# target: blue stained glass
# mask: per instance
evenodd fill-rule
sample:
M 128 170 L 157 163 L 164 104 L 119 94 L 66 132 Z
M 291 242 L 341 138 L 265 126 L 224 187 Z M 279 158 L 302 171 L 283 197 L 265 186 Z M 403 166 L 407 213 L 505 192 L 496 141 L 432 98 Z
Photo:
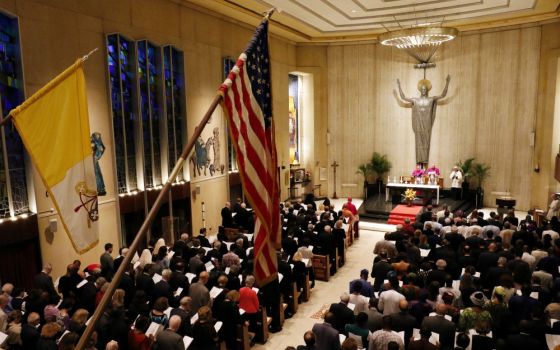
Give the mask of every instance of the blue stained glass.
M 184 80 L 183 53 L 172 46 L 167 46 L 163 48 L 164 57 L 165 95 L 164 97 L 166 106 L 168 149 L 168 170 L 170 174 L 175 165 L 176 161 L 180 155 L 183 147 L 183 136 L 185 132 L 185 110 L 184 101 L 185 91 L 183 82 Z M 183 180 L 183 174 L 180 172 L 177 177 L 178 180 Z
M 7 184 L 8 176 L 11 184 L 10 189 L 12 196 L 12 205 L 15 215 L 29 212 L 25 167 L 24 148 L 20 137 L 13 125 L 9 124 L 3 127 L 4 137 L 4 143 L 0 143 L 0 146 L 6 148 L 7 160 L 3 156 L 3 150 L 0 148 L 0 217 L 6 217 L 10 215 Z M 0 13 L 0 91 L 2 111 L 4 117 L 14 108 L 21 104 L 25 99 L 23 87 L 23 79 L 21 58 L 19 42 L 19 31 L 17 19 Z M 8 169 L 6 174 L 6 164 Z
M 108 58 L 108 69 L 111 93 L 111 104 L 113 119 L 113 126 L 117 175 L 117 189 L 118 193 L 124 193 L 137 189 L 137 184 L 134 129 L 134 87 L 135 83 L 133 78 L 135 69 L 130 57 L 134 57 L 134 51 L 129 49 L 131 46 L 129 41 L 125 38 L 117 34 L 113 34 L 107 36 Z
M 161 60 L 158 47 L 144 40 L 137 42 L 138 54 L 137 53 L 138 67 L 138 73 L 140 108 L 142 123 L 143 149 L 144 169 L 144 178 L 146 188 L 152 188 L 162 184 L 161 171 L 160 138 L 159 128 L 160 118 L 160 88 L 161 90 L 160 78 Z

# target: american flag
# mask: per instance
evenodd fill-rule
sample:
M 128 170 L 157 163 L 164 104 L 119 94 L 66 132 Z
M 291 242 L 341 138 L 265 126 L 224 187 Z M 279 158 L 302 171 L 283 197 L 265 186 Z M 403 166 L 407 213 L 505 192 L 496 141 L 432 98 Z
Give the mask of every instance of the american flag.
M 247 49 L 239 57 L 235 65 L 220 88 L 223 99 L 223 106 L 227 113 L 231 138 L 236 152 L 241 180 L 245 193 L 253 207 L 256 216 L 255 227 L 254 253 L 255 257 L 254 270 L 255 277 L 261 286 L 269 282 L 277 277 L 277 265 L 276 250 L 280 244 L 280 218 L 278 210 L 279 199 L 274 125 L 272 117 L 272 107 L 269 50 L 268 45 L 268 20 L 265 19 L 258 27 Z

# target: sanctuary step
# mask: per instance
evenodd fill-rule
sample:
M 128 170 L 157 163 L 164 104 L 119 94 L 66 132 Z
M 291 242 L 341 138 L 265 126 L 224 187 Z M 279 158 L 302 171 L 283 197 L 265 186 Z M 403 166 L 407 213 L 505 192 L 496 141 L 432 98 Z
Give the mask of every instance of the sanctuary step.
M 363 202 L 359 209 L 360 220 L 367 222 L 388 223 L 390 214 L 397 205 L 385 201 L 384 192 L 382 195 L 376 194 L 369 197 Z M 436 211 L 446 203 L 452 212 L 459 210 L 464 212 L 469 213 L 476 207 L 472 196 L 467 196 L 467 198 L 462 200 L 456 200 L 450 197 L 448 191 L 442 190 L 440 198 L 440 206 L 434 206 Z M 404 220 L 404 218 L 395 218 Z M 414 221 L 413 217 L 410 221 Z M 398 213 L 394 214 L 395 215 L 399 215 Z
M 417 215 L 423 210 L 423 206 L 412 205 L 414 206 L 401 205 L 397 205 L 391 212 L 388 219 L 387 223 L 396 225 L 400 224 L 404 224 L 406 218 L 410 219 L 412 224 L 415 220 Z

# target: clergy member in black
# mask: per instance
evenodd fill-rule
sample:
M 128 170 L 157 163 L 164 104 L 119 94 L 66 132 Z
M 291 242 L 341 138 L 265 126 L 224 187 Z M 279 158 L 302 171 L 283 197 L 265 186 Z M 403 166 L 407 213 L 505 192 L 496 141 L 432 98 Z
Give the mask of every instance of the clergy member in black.
M 232 215 L 231 206 L 230 202 L 226 202 L 225 206 L 221 211 L 222 222 L 222 226 L 226 228 L 230 228 L 234 227 L 233 223 L 233 219 Z

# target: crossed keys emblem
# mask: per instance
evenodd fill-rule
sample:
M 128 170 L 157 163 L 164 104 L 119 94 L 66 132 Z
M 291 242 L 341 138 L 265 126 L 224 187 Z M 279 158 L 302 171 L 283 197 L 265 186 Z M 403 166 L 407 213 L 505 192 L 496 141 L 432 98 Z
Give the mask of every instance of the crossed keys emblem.
M 89 218 L 88 223 L 88 227 L 91 222 L 95 222 L 99 219 L 98 204 L 98 199 L 96 191 L 88 188 L 85 182 L 78 182 L 75 187 L 76 192 L 79 196 L 81 204 L 74 208 L 74 211 L 77 212 L 84 207 L 87 213 Z

